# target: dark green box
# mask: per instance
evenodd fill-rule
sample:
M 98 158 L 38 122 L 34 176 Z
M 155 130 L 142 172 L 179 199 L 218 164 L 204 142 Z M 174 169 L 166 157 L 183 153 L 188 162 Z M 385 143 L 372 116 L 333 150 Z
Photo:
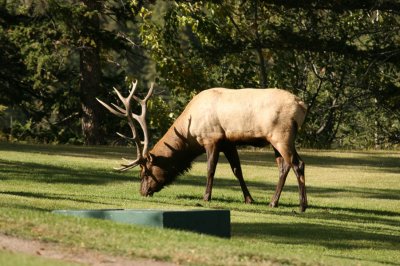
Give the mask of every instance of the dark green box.
M 123 223 L 165 228 L 167 228 L 190 231 L 222 237 L 230 237 L 230 210 L 176 210 L 128 209 L 101 209 L 99 210 L 55 210 L 53 213 L 79 217 L 105 219 Z

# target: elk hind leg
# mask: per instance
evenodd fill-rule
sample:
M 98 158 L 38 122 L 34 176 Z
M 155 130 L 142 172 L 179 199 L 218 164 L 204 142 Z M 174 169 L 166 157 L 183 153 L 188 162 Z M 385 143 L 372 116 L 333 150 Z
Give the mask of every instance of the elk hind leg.
M 244 201 L 249 204 L 254 202 L 253 198 L 251 196 L 243 177 L 240 161 L 238 153 L 236 147 L 232 144 L 226 144 L 223 149 L 223 151 L 227 159 L 230 164 L 232 171 L 237 179 L 238 179 L 244 196 Z
M 275 147 L 282 156 L 286 164 L 288 164 L 293 170 L 297 178 L 299 190 L 300 211 L 303 212 L 307 209 L 307 200 L 305 184 L 305 163 L 301 159 L 296 150 L 294 146 L 294 143 L 290 142 L 285 142 L 293 144 L 286 144 L 278 143 Z M 278 185 L 279 187 L 279 182 Z M 282 186 L 283 188 L 283 183 Z
M 274 195 L 273 196 L 269 205 L 271 207 L 278 207 L 280 197 L 283 187 L 284 187 L 287 176 L 290 169 L 290 164 L 286 162 L 282 156 L 279 152 L 279 151 L 274 148 L 276 161 L 278 166 L 279 172 L 279 178 Z
M 300 208 L 300 212 L 304 212 L 308 206 L 306 191 L 305 184 L 305 163 L 301 159 L 296 150 L 295 152 L 294 150 L 294 154 L 292 162 L 292 167 L 294 171 L 298 181 L 299 192 Z

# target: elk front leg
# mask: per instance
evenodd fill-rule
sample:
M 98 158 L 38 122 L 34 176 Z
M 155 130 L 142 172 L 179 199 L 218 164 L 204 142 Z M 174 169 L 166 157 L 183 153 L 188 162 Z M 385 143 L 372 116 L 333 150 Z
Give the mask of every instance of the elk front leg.
M 219 157 L 219 151 L 216 144 L 214 145 L 210 145 L 206 147 L 205 146 L 207 158 L 207 180 L 205 193 L 203 197 L 204 201 L 210 201 L 211 199 L 212 189 L 215 172 Z
M 224 146 L 224 150 L 223 150 L 226 157 L 230 164 L 232 170 L 234 174 L 239 181 L 244 197 L 245 204 L 246 203 L 252 203 L 254 202 L 253 198 L 252 198 L 244 180 L 241 167 L 239 156 L 236 148 L 233 144 L 231 145 L 228 144 Z
M 274 195 L 273 196 L 269 205 L 271 207 L 278 207 L 280 196 L 287 177 L 288 173 L 290 169 L 290 164 L 285 161 L 279 152 L 275 149 L 275 156 L 279 171 L 279 178 Z

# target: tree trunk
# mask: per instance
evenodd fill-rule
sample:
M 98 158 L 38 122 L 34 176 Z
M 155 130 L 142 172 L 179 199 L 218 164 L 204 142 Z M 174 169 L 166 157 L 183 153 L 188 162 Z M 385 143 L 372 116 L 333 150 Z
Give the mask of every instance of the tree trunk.
M 260 84 L 261 88 L 266 88 L 267 86 L 267 72 L 266 68 L 265 61 L 262 48 L 261 47 L 257 47 L 257 52 L 259 59 L 259 72 Z
M 82 39 L 84 40 L 80 48 L 80 94 L 82 109 L 82 132 L 84 137 L 84 141 L 86 145 L 104 144 L 104 135 L 101 126 L 101 120 L 103 112 L 98 104 L 95 100 L 95 96 L 99 96 L 101 88 L 101 72 L 100 55 L 99 42 L 96 37 L 96 32 L 99 32 L 100 25 L 99 22 L 99 17 L 97 13 L 94 13 L 90 16 L 86 16 L 83 18 L 82 29 Z M 87 7 L 89 12 L 96 10 L 100 10 L 101 5 L 99 1 L 87 0 L 82 1 Z
M 380 136 L 379 136 L 380 131 L 380 127 L 378 117 L 378 108 L 377 104 L 378 102 L 376 98 L 374 100 L 375 115 L 374 118 L 374 148 L 378 150 L 379 149 L 381 149 Z
M 266 88 L 267 86 L 267 73 L 265 61 L 263 53 L 263 49 L 261 44 L 261 40 L 259 31 L 259 27 L 258 20 L 259 20 L 258 13 L 258 1 L 254 1 L 254 25 L 256 41 L 256 51 L 258 56 L 259 66 L 259 71 L 260 87 L 262 88 Z

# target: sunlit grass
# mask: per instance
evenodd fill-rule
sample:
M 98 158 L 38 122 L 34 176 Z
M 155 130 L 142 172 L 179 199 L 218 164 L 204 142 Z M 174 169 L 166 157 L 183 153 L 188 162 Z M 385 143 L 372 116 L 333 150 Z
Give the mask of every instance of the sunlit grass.
M 202 197 L 205 187 L 206 164 L 204 157 L 200 157 L 189 172 L 150 199 L 139 196 L 139 184 L 136 170 L 126 173 L 116 173 L 111 168 L 117 166 L 121 157 L 130 157 L 133 152 L 125 148 L 52 146 L 0 144 L 0 233 L 60 243 L 69 246 L 79 246 L 125 256 L 153 258 L 186 264 L 205 265 L 260 265 L 264 264 L 325 265 L 357 265 L 394 264 L 399 262 L 400 237 L 400 152 L 353 152 L 308 150 L 299 152 L 306 163 L 306 182 L 310 208 L 303 214 L 298 213 L 298 193 L 296 177 L 291 172 L 282 195 L 279 208 L 272 209 L 267 206 L 276 184 L 278 172 L 272 151 L 247 149 L 240 151 L 245 179 L 256 203 L 251 205 L 244 204 L 241 190 L 225 159 L 221 157 L 217 170 L 211 202 L 203 202 Z M 220 208 L 231 209 L 232 239 L 223 239 L 186 232 L 156 229 L 114 223 L 109 221 L 61 217 L 50 213 L 56 209 L 105 209 L 110 208 L 146 208 L 169 209 Z
M 0 265 L 5 266 L 14 266 L 18 265 L 18 266 L 22 265 L 27 266 L 34 266 L 38 265 L 45 266 L 50 266 L 54 265 L 63 266 L 75 266 L 80 265 L 66 262 L 61 262 L 57 260 L 53 259 L 49 259 L 41 258 L 37 256 L 20 254 L 17 255 L 13 253 L 5 251 L 0 250 Z

